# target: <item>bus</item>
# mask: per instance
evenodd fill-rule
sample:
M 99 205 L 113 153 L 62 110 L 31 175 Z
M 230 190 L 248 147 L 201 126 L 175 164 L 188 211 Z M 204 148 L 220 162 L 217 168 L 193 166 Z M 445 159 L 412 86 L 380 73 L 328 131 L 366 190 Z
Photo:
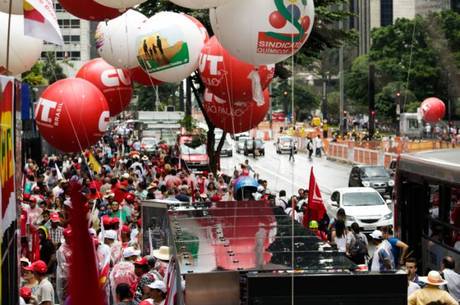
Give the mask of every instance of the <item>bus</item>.
M 401 155 L 398 160 L 395 185 L 395 232 L 399 238 L 410 245 L 413 256 L 419 259 L 421 263 L 419 270 L 425 274 L 430 270 L 439 270 L 441 261 L 444 256 L 451 255 L 458 263 L 460 259 L 460 149 L 449 149 Z M 456 271 L 460 272 L 460 264 L 456 265 Z

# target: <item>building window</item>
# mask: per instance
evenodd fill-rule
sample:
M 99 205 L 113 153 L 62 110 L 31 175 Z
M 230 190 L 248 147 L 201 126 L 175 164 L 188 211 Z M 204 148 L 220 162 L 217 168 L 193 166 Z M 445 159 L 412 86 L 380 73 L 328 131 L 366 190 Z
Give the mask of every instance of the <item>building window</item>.
M 393 24 L 393 0 L 381 0 L 381 26 L 385 26 Z
M 55 5 L 55 11 L 58 12 L 65 12 L 65 11 L 61 5 L 59 4 L 61 3 L 56 2 Z
M 70 52 L 70 59 L 75 61 L 79 61 L 81 59 L 81 55 L 79 51 L 74 51 Z
M 80 42 L 80 36 L 78 35 L 63 35 L 63 39 L 65 44 L 76 44 Z
M 80 20 L 72 19 L 58 19 L 58 24 L 60 28 L 80 28 Z

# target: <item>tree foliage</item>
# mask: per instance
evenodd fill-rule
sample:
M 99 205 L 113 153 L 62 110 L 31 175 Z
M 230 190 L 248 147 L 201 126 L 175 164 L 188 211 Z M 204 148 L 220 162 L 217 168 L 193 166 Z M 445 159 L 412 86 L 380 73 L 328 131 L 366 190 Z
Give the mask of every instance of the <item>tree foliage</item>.
M 134 94 L 138 97 L 138 102 L 135 110 L 142 111 L 153 111 L 156 107 L 156 88 L 146 86 L 138 85 L 134 85 Z M 162 110 L 168 105 L 175 106 L 178 110 L 180 107 L 179 102 L 180 104 L 179 95 L 179 91 L 180 83 L 165 83 L 158 87 L 158 94 L 160 102 L 159 109 Z

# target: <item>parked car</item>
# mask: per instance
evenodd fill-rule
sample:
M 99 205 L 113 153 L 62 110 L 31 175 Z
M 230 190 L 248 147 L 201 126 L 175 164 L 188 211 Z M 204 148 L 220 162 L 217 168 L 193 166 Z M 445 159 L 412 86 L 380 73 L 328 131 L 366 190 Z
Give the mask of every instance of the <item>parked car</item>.
M 240 136 L 236 142 L 235 140 L 235 149 L 237 153 L 243 153 L 244 151 L 244 144 L 247 139 L 249 139 L 249 137 L 241 136 L 241 138 Z
M 342 207 L 345 211 L 346 217 L 346 226 L 351 226 L 352 222 L 357 222 L 364 232 L 371 232 L 379 227 L 393 225 L 394 222 L 392 210 L 387 206 L 392 202 L 390 200 L 386 201 L 383 199 L 379 192 L 372 188 L 366 187 L 353 187 L 351 188 L 340 188 L 333 191 L 331 196 L 326 205 L 327 212 L 330 218 L 336 217 L 337 210 Z
M 245 156 L 250 155 L 248 154 L 259 155 L 265 155 L 265 151 L 264 142 L 260 139 L 254 139 L 256 140 L 250 139 L 246 139 L 244 143 L 244 147 L 243 152 Z M 254 146 L 254 142 L 255 140 L 255 144 Z
M 277 154 L 281 154 L 284 152 L 290 153 L 292 145 L 293 147 L 294 145 L 294 153 L 297 153 L 297 146 L 296 142 L 294 138 L 289 136 L 283 136 L 279 138 L 278 139 L 276 143 L 276 150 Z
M 141 150 L 147 152 L 147 153 L 151 153 L 155 151 L 157 148 L 158 142 L 156 138 L 150 137 L 143 137 L 141 140 Z
M 224 156 L 231 157 L 233 156 L 233 152 L 232 147 L 228 141 L 226 140 L 225 140 L 221 150 L 220 152 L 220 156 Z M 217 140 L 215 144 L 215 148 L 216 150 L 219 144 L 219 143 Z
M 360 165 L 354 165 L 350 173 L 349 180 L 349 187 L 369 187 L 373 188 L 383 195 L 391 195 L 394 185 L 394 181 L 391 177 L 388 171 L 382 166 Z
M 206 144 L 202 144 L 196 147 L 189 146 L 193 139 L 193 135 L 178 135 L 179 154 L 179 158 L 182 165 L 186 166 L 187 169 L 191 171 L 202 171 L 209 170 L 209 157 L 206 150 Z

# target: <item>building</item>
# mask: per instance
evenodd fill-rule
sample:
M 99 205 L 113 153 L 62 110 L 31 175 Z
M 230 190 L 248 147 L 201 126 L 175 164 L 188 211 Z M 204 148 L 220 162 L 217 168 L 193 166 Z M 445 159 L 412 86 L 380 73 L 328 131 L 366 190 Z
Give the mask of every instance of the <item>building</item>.
M 54 54 L 55 58 L 60 62 L 65 74 L 69 77 L 73 77 L 82 65 L 91 58 L 92 50 L 92 30 L 91 22 L 80 19 L 66 12 L 59 3 L 55 0 L 55 8 L 59 26 L 61 30 L 64 42 L 64 46 L 59 46 L 49 43 L 45 43 L 42 55 L 42 60 L 46 60 L 50 54 Z
M 447 9 L 455 9 L 460 12 L 460 0 L 350 0 L 349 10 L 354 13 L 356 17 L 350 18 L 349 27 L 356 29 L 359 33 L 359 55 L 366 54 L 369 50 L 371 42 L 370 39 L 370 33 L 371 29 L 392 24 L 399 18 L 407 18 L 411 19 L 418 15 L 426 15 L 432 12 L 438 12 Z

